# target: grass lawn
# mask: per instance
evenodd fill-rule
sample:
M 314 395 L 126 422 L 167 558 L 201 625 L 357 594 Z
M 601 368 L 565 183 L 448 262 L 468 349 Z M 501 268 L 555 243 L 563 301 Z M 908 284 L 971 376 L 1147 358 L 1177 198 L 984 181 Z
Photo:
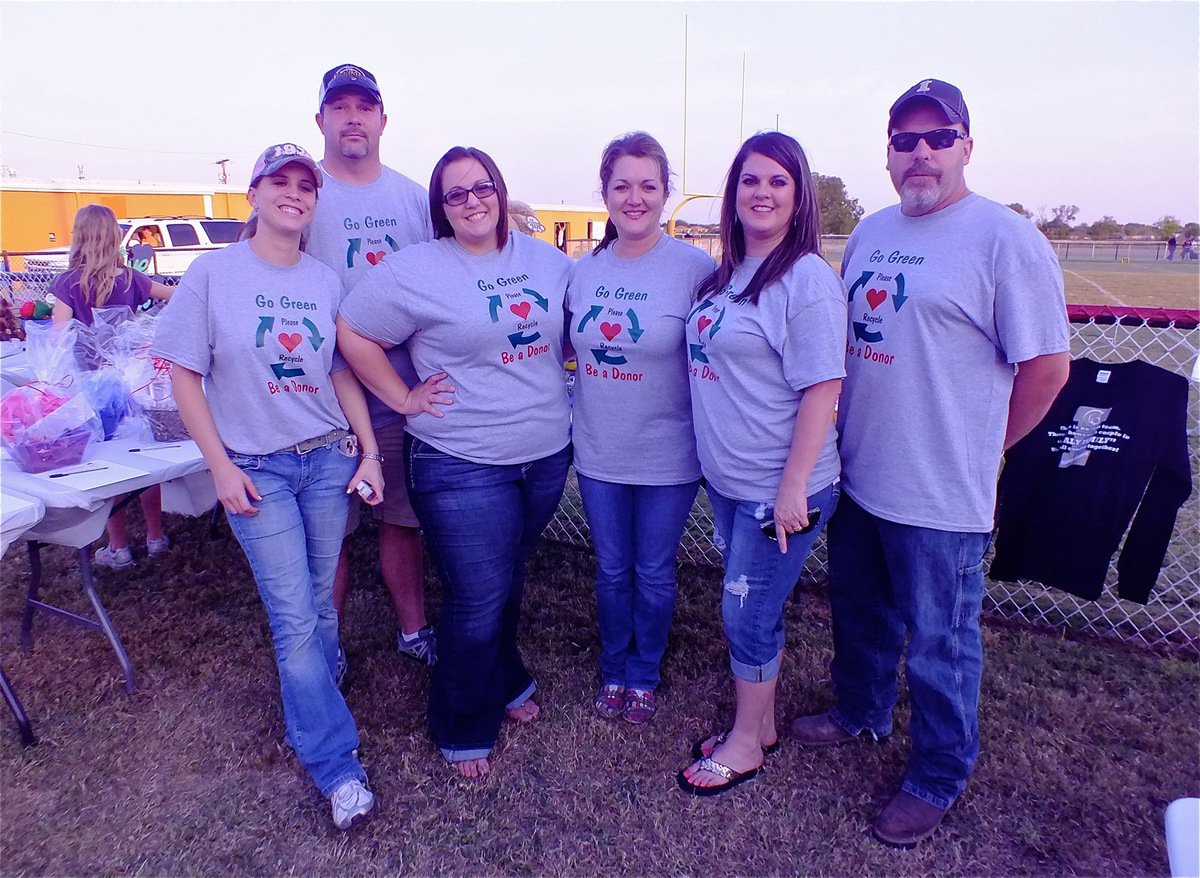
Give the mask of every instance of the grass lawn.
M 676 790 L 674 777 L 695 737 L 725 727 L 732 715 L 732 689 L 717 609 L 721 574 L 711 567 L 681 567 L 679 604 L 655 720 L 642 728 L 595 718 L 589 704 L 597 682 L 591 556 L 582 550 L 544 542 L 531 564 L 522 646 L 540 685 L 543 715 L 531 726 L 505 726 L 488 781 L 459 781 L 438 757 L 424 726 L 427 671 L 396 655 L 389 604 L 374 580 L 374 531 L 365 525 L 353 538 L 357 589 L 351 597 L 343 632 L 352 665 L 349 702 L 360 727 L 363 756 L 382 807 L 374 821 L 345 837 L 333 829 L 326 806 L 284 744 L 276 677 L 265 619 L 242 555 L 224 524 L 211 542 L 203 519 L 170 518 L 173 549 L 163 561 L 140 560 L 133 572 L 100 572 L 99 584 L 140 676 L 138 692 L 125 696 L 115 659 L 101 638 L 42 615 L 33 652 L 22 653 L 17 638 L 27 564 L 18 547 L 4 560 L 0 607 L 0 659 L 30 712 L 41 743 L 23 750 L 11 725 L 0 727 L 0 875 L 31 875 L 932 875 L 1166 875 L 1161 815 L 1169 800 L 1200 793 L 1200 668 L 1195 661 L 1092 639 L 1069 640 L 1030 629 L 989 624 L 981 720 L 984 750 L 971 785 L 932 841 L 913 851 L 890 851 L 869 839 L 869 821 L 901 779 L 907 748 L 907 701 L 897 710 L 897 734 L 883 744 L 810 751 L 787 743 L 759 779 L 717 799 L 693 801 Z M 780 720 L 830 704 L 828 605 L 815 587 L 806 588 L 790 609 Z M 47 598 L 79 605 L 70 551 L 46 550 Z M 431 576 L 429 604 L 436 616 L 438 584 Z

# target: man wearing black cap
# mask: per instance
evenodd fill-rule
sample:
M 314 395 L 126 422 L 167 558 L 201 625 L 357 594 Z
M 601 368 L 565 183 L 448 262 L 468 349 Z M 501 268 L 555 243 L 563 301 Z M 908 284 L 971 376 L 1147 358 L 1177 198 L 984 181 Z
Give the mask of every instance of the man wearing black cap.
M 898 668 L 907 635 L 906 674 L 911 706 L 911 755 L 902 785 L 874 821 L 873 834 L 884 843 L 908 847 L 931 835 L 966 784 L 979 753 L 978 703 L 983 657 L 979 617 L 984 589 L 982 566 L 993 525 L 996 481 L 1001 454 L 1039 422 L 1068 376 L 1069 356 L 1062 276 L 1051 248 L 1035 227 L 1006 207 L 970 192 L 963 176 L 973 150 L 968 109 L 956 86 L 930 78 L 915 84 L 890 107 L 886 164 L 901 203 L 865 218 L 849 238 L 841 269 L 849 290 L 850 339 L 838 423 L 842 461 L 842 497 L 829 527 L 829 582 L 835 652 L 831 667 L 836 703 L 829 712 L 797 719 L 791 725 L 793 737 L 814 746 L 888 737 L 898 696 Z
M 348 64 L 330 69 L 322 78 L 316 122 L 326 141 L 321 163 L 325 181 L 306 251 L 338 272 L 346 291 L 387 254 L 433 237 L 427 191 L 420 184 L 381 164 L 380 139 L 387 122 L 379 86 L 373 74 L 364 67 Z M 368 393 L 368 407 L 383 460 L 384 502 L 374 508 L 380 535 L 380 568 L 397 616 L 397 643 L 400 653 L 430 666 L 436 661 L 434 633 L 425 620 L 423 586 L 423 560 L 417 520 L 408 499 L 403 470 L 402 447 L 405 419 Z M 340 616 L 350 584 L 348 553 L 344 546 L 334 585 L 334 602 Z M 410 387 L 418 382 L 404 347 L 391 348 L 388 358 Z M 344 653 L 339 656 L 339 679 L 345 671 Z M 352 513 L 349 531 L 357 525 L 357 515 Z

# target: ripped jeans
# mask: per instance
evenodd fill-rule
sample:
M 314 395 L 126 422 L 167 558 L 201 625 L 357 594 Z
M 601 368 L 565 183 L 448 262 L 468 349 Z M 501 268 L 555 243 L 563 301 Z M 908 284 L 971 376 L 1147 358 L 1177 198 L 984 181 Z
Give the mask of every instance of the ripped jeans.
M 732 500 L 721 495 L 709 485 L 707 492 L 713 509 L 718 541 L 724 560 L 724 585 L 722 593 L 722 613 L 726 636 L 729 643 L 731 671 L 736 678 L 752 682 L 767 682 L 779 674 L 781 652 L 784 646 L 784 607 L 799 579 L 811 549 L 834 510 L 841 489 L 835 482 L 807 497 L 809 509 L 820 508 L 820 524 L 808 534 L 789 535 L 787 554 L 781 553 L 777 542 L 762 533 L 762 525 L 773 519 L 772 503 Z

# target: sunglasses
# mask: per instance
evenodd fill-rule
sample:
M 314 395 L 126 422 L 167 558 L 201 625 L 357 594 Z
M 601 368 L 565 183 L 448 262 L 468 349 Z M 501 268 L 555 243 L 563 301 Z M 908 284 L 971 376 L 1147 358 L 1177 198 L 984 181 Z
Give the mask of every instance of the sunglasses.
M 468 199 L 469 194 L 474 194 L 478 200 L 482 200 L 495 194 L 498 185 L 493 181 L 488 180 L 477 183 L 468 189 L 460 187 L 456 187 L 446 192 L 443 198 L 444 203 L 451 206 L 463 205 Z
M 889 139 L 889 143 L 894 150 L 901 153 L 909 153 L 914 151 L 918 144 L 923 139 L 932 150 L 943 150 L 949 148 L 959 139 L 966 139 L 967 135 L 955 129 L 949 128 L 941 128 L 919 133 L 905 132 L 893 134 Z
M 794 535 L 802 535 L 810 533 L 818 526 L 821 516 L 821 512 L 820 508 L 814 508 L 808 511 L 809 522 L 807 526 L 795 532 Z M 761 530 L 764 536 L 774 541 L 778 542 L 778 537 L 775 522 L 771 521 L 762 525 Z

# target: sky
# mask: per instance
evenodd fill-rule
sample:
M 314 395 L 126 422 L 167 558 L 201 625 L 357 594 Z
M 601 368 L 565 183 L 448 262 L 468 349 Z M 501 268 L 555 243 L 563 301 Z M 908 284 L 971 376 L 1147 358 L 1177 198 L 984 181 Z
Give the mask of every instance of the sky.
M 934 76 L 961 87 L 970 111 L 975 148 L 966 174 L 970 189 L 1001 202 L 1019 202 L 1036 215 L 1062 203 L 1079 206 L 1078 222 L 1112 215 L 1119 221 L 1200 220 L 1200 3 L 1190 0 L 1159 2 L 530 2 L 73 2 L 0 0 L 0 163 L 22 178 L 74 180 L 80 164 L 87 179 L 202 184 L 217 182 L 217 159 L 227 159 L 230 183 L 243 186 L 258 153 L 273 143 L 293 140 L 319 155 L 323 143 L 314 121 L 320 77 L 329 67 L 355 62 L 377 75 L 389 119 L 382 141 L 383 162 L 424 184 L 437 158 L 455 144 L 481 147 L 496 159 L 513 197 L 531 202 L 599 205 L 598 158 L 608 140 L 629 130 L 646 129 L 663 143 L 674 167 L 676 193 L 716 193 L 742 138 L 777 126 L 800 140 L 816 173 L 840 177 L 868 213 L 896 202 L 885 168 L 887 108 L 912 83 Z M 680 216 L 698 222 L 716 221 L 716 200 L 689 203 Z

